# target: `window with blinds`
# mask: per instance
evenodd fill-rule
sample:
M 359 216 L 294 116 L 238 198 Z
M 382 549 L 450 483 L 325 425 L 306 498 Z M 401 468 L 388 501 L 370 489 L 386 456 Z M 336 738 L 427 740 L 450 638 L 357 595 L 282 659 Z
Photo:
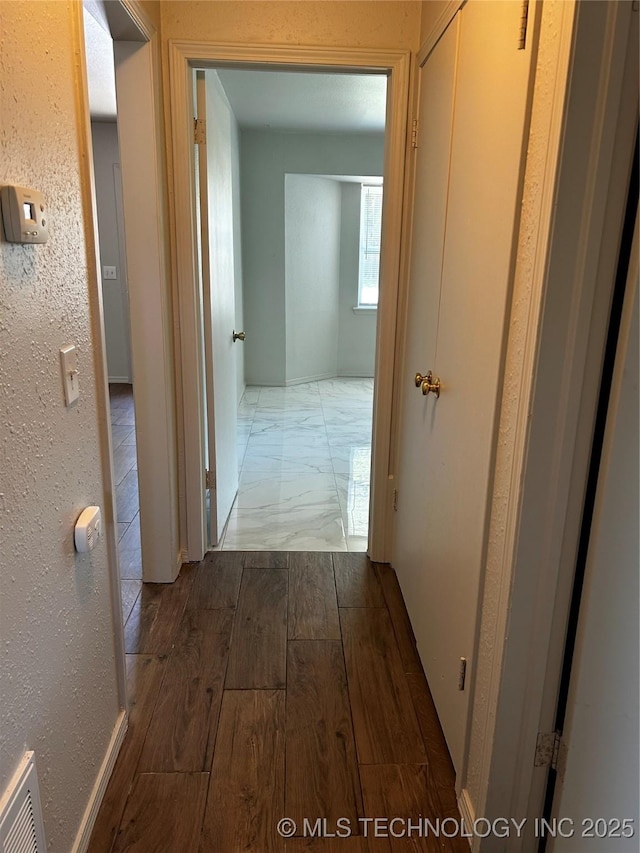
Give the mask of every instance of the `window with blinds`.
M 381 232 L 382 198 L 383 189 L 381 185 L 372 185 L 362 184 L 361 191 L 360 235 L 359 268 L 358 295 L 358 307 L 371 308 L 378 305 Z

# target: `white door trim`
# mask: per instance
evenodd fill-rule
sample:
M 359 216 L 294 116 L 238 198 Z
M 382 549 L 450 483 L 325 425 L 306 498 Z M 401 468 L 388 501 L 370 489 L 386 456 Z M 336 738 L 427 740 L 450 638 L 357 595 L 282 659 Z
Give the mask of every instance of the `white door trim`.
M 178 533 L 176 450 L 171 311 L 171 292 L 167 277 L 167 244 L 165 228 L 162 147 L 163 134 L 159 106 L 159 71 L 157 35 L 149 42 L 114 40 L 115 71 L 118 102 L 118 135 L 121 161 L 127 271 L 131 333 L 132 368 L 135 379 L 134 387 L 143 579 L 148 582 L 168 583 L 174 581 L 180 567 Z
M 386 73 L 389 78 L 384 170 L 385 185 L 381 287 L 377 332 L 369 552 L 372 559 L 382 561 L 390 559 L 387 510 L 390 503 L 389 468 L 392 400 L 404 177 L 404 168 L 409 76 L 409 52 L 398 51 L 304 47 L 201 43 L 193 41 L 169 41 L 169 53 L 173 172 L 175 252 L 173 262 L 178 299 L 184 428 L 184 487 L 187 523 L 187 560 L 201 560 L 206 548 L 205 496 L 204 416 L 200 306 L 197 297 L 197 271 L 193 141 L 191 131 L 194 113 L 191 74 L 194 67 L 217 67 L 228 65 L 249 67 L 276 66 L 290 70 L 309 68 L 317 70 Z
M 132 339 L 149 323 L 149 311 L 153 308 L 157 350 L 163 358 L 139 360 L 135 365 L 138 388 L 145 388 L 143 396 L 137 393 L 135 402 L 138 427 L 145 431 L 153 431 L 159 442 L 155 446 L 158 457 L 167 463 L 164 468 L 148 455 L 139 466 L 138 476 L 141 483 L 141 501 L 146 494 L 155 496 L 141 525 L 145 563 L 145 580 L 170 581 L 175 579 L 181 564 L 178 543 L 177 482 L 170 465 L 175 468 L 174 405 L 169 396 L 173 391 L 171 352 L 171 328 L 168 316 L 169 292 L 164 271 L 164 234 L 159 234 L 152 251 L 145 243 L 143 250 L 147 259 L 152 259 L 158 275 L 151 283 L 150 292 L 137 298 L 139 310 L 131 311 Z M 99 310 L 93 325 L 93 340 L 96 352 L 95 369 L 98 399 L 102 473 L 104 488 L 105 540 L 109 570 L 119 704 L 121 708 L 127 708 L 125 654 L 116 528 L 108 377 L 99 255 L 97 214 L 93 165 L 82 3 L 75 4 L 74 26 L 77 38 L 81 133 L 80 143 L 84 165 L 83 184 L 89 285 Z M 113 39 L 137 42 L 146 62 L 148 74 L 134 79 L 133 84 L 139 96 L 149 105 L 157 133 L 145 143 L 155 156 L 156 166 L 162 162 L 162 126 L 160 122 L 159 43 L 155 28 L 137 0 L 119 0 L 119 3 L 106 3 L 105 8 Z M 163 204 L 162 175 L 157 167 L 150 178 L 147 195 L 150 199 L 149 215 L 159 233 L 163 217 L 158 211 Z M 156 548 L 163 543 L 169 547 L 161 551 L 159 562 L 154 559 Z M 127 262 L 136 241 L 135 234 L 127 246 Z M 136 201 L 130 220 L 135 220 L 139 213 L 139 205 Z M 161 532 L 161 544 L 156 540 L 155 531 Z M 168 428 L 157 431 L 159 421 Z M 144 339 L 139 339 L 138 347 L 145 347 Z
M 115 517 L 113 456 L 110 411 L 103 298 L 101 284 L 97 208 L 92 150 L 91 122 L 88 95 L 88 85 L 82 3 L 74 6 L 74 26 L 78 57 L 77 65 L 79 78 L 80 112 L 79 145 L 81 156 L 83 205 L 85 214 L 85 238 L 87 254 L 87 270 L 88 286 L 97 307 L 97 315 L 93 320 L 92 336 L 96 357 L 94 362 L 97 408 L 99 416 L 98 428 L 100 437 L 101 469 L 103 485 L 103 527 L 109 575 L 119 709 L 127 709 L 125 652 L 120 579 L 117 549 L 117 527 Z
M 571 497 L 587 478 L 588 454 L 576 455 L 583 418 L 593 424 L 595 408 L 586 413 L 580 406 L 586 392 L 592 394 L 590 368 L 594 313 L 615 270 L 615 235 L 606 220 L 616 162 L 619 119 L 628 112 L 637 117 L 637 73 L 634 93 L 625 83 L 625 61 L 633 14 L 631 4 L 581 4 L 564 2 L 543 4 L 539 61 L 536 80 L 503 398 L 485 582 L 469 756 L 465 777 L 457 783 L 466 816 L 533 818 L 541 814 L 540 789 L 536 782 L 533 759 L 552 657 L 559 596 L 574 568 L 570 553 L 576 546 Z M 534 850 L 536 841 L 531 834 L 500 843 L 499 850 Z M 473 850 L 496 850 L 496 839 L 474 840 Z

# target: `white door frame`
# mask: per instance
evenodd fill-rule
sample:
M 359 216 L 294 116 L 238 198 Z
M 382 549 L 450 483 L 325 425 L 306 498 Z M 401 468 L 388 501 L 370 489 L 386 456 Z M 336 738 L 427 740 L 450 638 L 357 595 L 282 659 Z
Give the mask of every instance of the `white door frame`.
M 123 9 L 135 22 L 140 34 L 137 40 L 113 25 L 118 107 L 118 132 L 121 162 L 131 334 L 132 367 L 135 378 L 134 386 L 143 578 L 147 582 L 172 582 L 177 577 L 182 561 L 178 529 L 178 493 L 174 365 L 172 339 L 171 304 L 172 296 L 168 276 L 168 229 L 166 203 L 160 75 L 159 35 L 136 1 L 120 0 Z
M 142 548 L 144 581 L 173 582 L 181 566 L 178 538 L 177 487 L 173 392 L 173 365 L 171 355 L 170 295 L 165 270 L 166 239 L 163 230 L 163 199 L 161 161 L 162 130 L 160 104 L 159 35 L 137 0 L 122 0 L 104 5 L 115 46 L 136 54 L 136 63 L 130 63 L 117 85 L 131 95 L 122 103 L 119 95 L 119 120 L 126 130 L 120 139 L 123 174 L 123 197 L 127 240 L 126 253 L 128 271 L 136 278 L 135 287 L 130 289 L 132 352 L 136 381 L 135 401 L 138 443 L 138 476 L 140 487 Z M 81 80 L 82 100 L 80 117 L 83 124 L 81 139 L 84 167 L 85 236 L 87 247 L 89 285 L 94 293 L 99 312 L 93 328 L 101 442 L 101 463 L 105 495 L 104 526 L 111 591 L 118 690 L 120 708 L 127 708 L 125 654 L 115 512 L 115 488 L 112 461 L 113 454 L 96 205 L 82 3 L 74 6 L 78 38 L 78 70 Z M 145 121 L 152 124 L 155 132 L 146 137 L 136 132 L 141 115 L 131 101 L 142 101 L 149 106 Z M 131 163 L 145 157 L 149 166 L 136 173 L 133 185 Z M 145 198 L 147 217 L 141 223 L 139 198 Z
M 172 129 L 175 251 L 174 274 L 178 292 L 184 424 L 184 481 L 187 524 L 187 560 L 201 560 L 206 550 L 205 495 L 204 414 L 200 304 L 197 295 L 197 270 L 193 135 L 193 88 L 191 76 L 194 68 L 231 66 L 257 69 L 269 66 L 289 70 L 312 69 L 317 72 L 384 73 L 388 75 L 388 87 L 384 169 L 385 188 L 380 301 L 378 311 L 373 426 L 373 445 L 369 539 L 369 554 L 373 560 L 389 561 L 388 511 L 391 501 L 389 474 L 394 358 L 396 347 L 396 318 L 399 272 L 410 59 L 409 52 L 399 51 L 203 43 L 192 41 L 169 41 L 170 94 L 172 109 Z

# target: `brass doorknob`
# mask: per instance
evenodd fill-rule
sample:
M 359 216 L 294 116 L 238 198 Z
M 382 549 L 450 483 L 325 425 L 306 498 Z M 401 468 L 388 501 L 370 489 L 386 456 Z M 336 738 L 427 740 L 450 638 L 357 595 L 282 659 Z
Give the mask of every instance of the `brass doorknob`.
M 430 371 L 428 377 L 424 380 L 421 386 L 423 395 L 431 393 L 435 394 L 436 398 L 439 398 L 440 394 L 441 386 L 441 381 L 438 377 L 434 379 Z
M 242 331 L 243 332 L 235 332 L 235 329 L 233 332 L 233 342 L 235 342 L 238 340 L 244 341 L 246 337 L 246 333 Z
M 425 375 L 416 372 L 415 379 L 415 383 L 416 387 L 420 387 L 424 396 L 428 395 L 430 393 L 434 393 L 437 399 L 440 396 L 441 382 L 439 378 L 434 379 L 432 371 L 427 371 L 429 372 Z

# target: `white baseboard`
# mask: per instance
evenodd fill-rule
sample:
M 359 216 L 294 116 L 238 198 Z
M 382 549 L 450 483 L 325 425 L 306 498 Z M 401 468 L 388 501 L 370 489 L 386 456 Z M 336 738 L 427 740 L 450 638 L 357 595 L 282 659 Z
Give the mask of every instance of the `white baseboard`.
M 86 808 L 82 818 L 81 824 L 72 848 L 72 853 L 86 853 L 99 809 L 127 730 L 128 724 L 128 714 L 123 708 L 119 713 L 110 741 L 107 751 L 103 760 Z
M 124 377 L 116 376 L 109 376 L 108 381 L 109 383 L 126 384 L 132 384 L 132 379 L 128 376 Z
M 340 370 L 337 375 L 342 378 L 374 378 L 374 374 L 372 370 L 367 371 L 351 370 Z
M 459 811 L 466 828 L 473 827 L 475 822 L 475 810 L 468 791 L 465 787 L 457 798 Z M 469 845 L 471 848 L 473 839 L 470 836 L 468 839 Z

